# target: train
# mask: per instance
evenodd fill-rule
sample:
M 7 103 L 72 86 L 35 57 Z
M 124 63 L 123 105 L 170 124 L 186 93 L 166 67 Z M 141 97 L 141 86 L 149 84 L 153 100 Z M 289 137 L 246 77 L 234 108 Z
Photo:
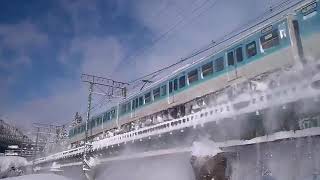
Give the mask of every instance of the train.
M 143 119 L 147 119 L 154 122 L 158 119 L 173 119 L 180 115 L 191 114 L 190 107 L 186 107 L 186 103 L 208 94 L 216 92 L 226 87 L 239 82 L 256 77 L 257 75 L 272 71 L 279 68 L 292 65 L 297 63 L 297 57 L 303 62 L 307 58 L 312 57 L 317 60 L 320 56 L 320 52 L 317 47 L 320 41 L 320 18 L 318 1 L 314 1 L 306 5 L 298 7 L 283 17 L 277 19 L 245 35 L 229 44 L 224 48 L 216 52 L 199 62 L 187 66 L 171 74 L 164 79 L 155 83 L 141 91 L 130 95 L 116 106 L 112 107 L 105 112 L 90 119 L 89 126 L 90 138 L 93 139 L 108 133 L 115 134 L 120 126 L 127 131 L 134 128 L 133 123 Z M 71 129 L 69 133 L 70 140 L 72 145 L 78 145 L 82 143 L 85 136 L 86 125 L 83 123 Z M 173 109 L 174 113 L 168 112 L 168 109 Z

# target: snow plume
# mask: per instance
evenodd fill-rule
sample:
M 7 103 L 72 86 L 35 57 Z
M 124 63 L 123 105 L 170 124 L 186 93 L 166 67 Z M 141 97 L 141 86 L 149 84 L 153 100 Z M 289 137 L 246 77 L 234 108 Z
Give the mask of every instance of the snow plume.
M 149 157 L 128 159 L 124 160 L 120 160 L 109 162 L 105 164 L 100 164 L 97 169 L 96 176 L 97 180 L 112 179 L 110 180 L 121 179 L 142 180 L 146 179 L 151 180 L 193 180 L 194 176 L 192 166 L 190 161 L 191 159 L 191 152 L 183 152 L 185 153 L 180 153 L 161 155 L 153 156 Z M 144 152 L 143 148 L 137 146 L 131 145 L 131 141 L 121 152 L 119 156 L 130 156 L 136 154 L 142 153 Z M 163 145 L 162 142 L 158 142 L 160 143 L 152 145 L 152 148 L 157 149 Z M 174 140 L 170 143 L 182 146 L 179 140 L 174 141 Z M 191 141 L 186 143 L 182 143 L 186 146 L 187 144 L 191 144 Z M 146 139 L 142 139 L 142 141 L 149 141 Z M 196 153 L 205 153 L 200 151 Z M 185 136 L 189 136 L 187 133 Z M 190 141 L 192 139 L 190 136 Z
M 243 179 L 252 180 L 262 176 L 262 180 L 266 180 L 279 179 L 283 180 L 302 179 L 310 180 L 312 179 L 320 179 L 319 166 L 320 159 L 319 152 L 319 139 L 315 138 L 311 138 L 307 139 L 286 141 L 262 144 L 257 144 L 253 146 L 249 146 L 239 151 L 234 159 L 232 163 L 232 169 L 231 180 L 240 178 Z
M 22 173 L 23 173 L 22 170 L 27 164 L 27 160 L 25 158 L 12 156 L 7 156 L 3 157 L 0 157 L 0 178 L 2 178 L 19 175 Z
M 216 143 L 206 138 L 204 138 L 199 141 L 197 141 L 193 142 L 192 149 L 191 149 L 193 157 L 194 156 L 199 157 L 203 157 L 208 156 L 212 157 L 223 151 L 215 144 Z
M 232 168 L 231 172 L 231 180 L 236 179 L 245 179 L 249 180 L 258 179 L 267 180 L 279 179 L 284 180 L 301 179 L 305 179 L 309 180 L 314 179 L 320 179 L 320 160 L 319 154 L 320 150 L 319 139 L 318 137 L 307 137 L 309 138 L 292 139 L 284 141 L 280 141 L 261 144 L 256 144 L 235 150 L 236 153 L 234 158 L 231 163 Z M 297 123 L 292 121 L 288 122 L 288 113 L 309 114 L 313 112 L 319 113 L 318 107 L 313 101 L 307 100 L 301 102 L 293 107 L 283 105 L 274 107 L 271 103 L 270 105 L 271 109 L 263 114 L 263 127 L 267 134 L 273 133 L 280 130 L 285 124 L 283 123 Z M 292 69 L 284 71 L 271 77 L 270 79 L 275 81 L 276 86 L 282 86 L 284 87 L 289 84 L 296 83 L 300 85 L 316 80 L 319 73 L 319 66 L 312 64 L 306 66 L 303 70 L 293 67 Z
M 178 154 L 162 156 L 153 157 L 140 159 L 121 161 L 117 161 L 101 167 L 101 172 L 99 172 L 96 179 L 99 180 L 104 180 L 109 179 L 114 180 L 119 179 L 142 180 L 194 180 L 194 177 L 192 167 L 190 163 L 190 153 L 185 153 L 183 154 Z
M 319 63 L 315 62 L 311 62 L 303 67 L 303 68 L 298 64 L 289 69 L 284 69 L 280 72 L 272 75 L 269 79 L 269 82 L 274 82 L 274 86 L 285 87 L 289 85 L 295 84 L 299 87 L 304 86 L 305 88 L 310 85 L 311 81 L 319 81 L 320 79 Z M 266 129 L 267 133 L 276 131 L 278 129 L 285 123 L 279 120 L 284 120 L 287 112 L 285 111 L 289 108 L 285 105 L 274 107 L 272 103 L 268 106 L 273 107 L 263 116 L 264 122 L 264 128 Z M 317 108 L 314 107 L 314 103 L 308 100 L 304 100 L 298 104 L 300 105 L 295 105 L 292 110 L 292 113 L 303 114 L 301 113 L 307 114 L 311 112 L 318 112 Z M 285 98 L 281 96 L 282 101 L 286 101 L 292 97 L 289 96 Z M 310 95 L 309 93 L 304 95 Z

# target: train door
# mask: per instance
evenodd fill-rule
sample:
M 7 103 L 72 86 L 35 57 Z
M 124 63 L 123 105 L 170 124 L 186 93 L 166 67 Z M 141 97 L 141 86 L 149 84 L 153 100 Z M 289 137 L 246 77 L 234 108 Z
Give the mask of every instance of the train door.
M 231 81 L 236 79 L 240 77 L 239 75 L 238 68 L 238 67 L 243 60 L 243 51 L 241 46 L 227 52 L 227 62 L 228 77 L 228 81 Z
M 132 102 L 131 107 L 132 107 L 131 116 L 133 118 L 137 116 L 136 111 L 136 110 L 138 107 L 138 102 L 139 104 L 138 98 L 136 98 L 131 101 Z
M 178 90 L 178 79 L 177 78 L 170 80 L 168 83 L 168 104 L 171 104 L 175 102 L 175 91 Z
M 296 34 L 294 36 L 298 38 L 298 42 L 299 41 L 301 37 L 301 47 L 303 47 L 303 56 L 307 58 L 307 59 L 311 59 L 318 60 L 320 57 L 319 44 L 320 46 L 320 38 L 319 34 L 320 30 L 320 6 L 319 1 L 312 1 L 312 2 L 308 4 L 301 8 L 297 15 L 297 19 L 293 20 L 293 29 L 295 29 Z

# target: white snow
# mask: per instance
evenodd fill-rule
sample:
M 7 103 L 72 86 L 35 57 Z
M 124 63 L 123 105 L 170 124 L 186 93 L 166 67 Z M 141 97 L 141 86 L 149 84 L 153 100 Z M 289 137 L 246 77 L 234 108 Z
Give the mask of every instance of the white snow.
M 221 152 L 223 151 L 218 147 L 216 143 L 207 139 L 208 140 L 198 141 L 193 142 L 193 144 L 191 148 L 191 154 L 194 156 L 201 157 L 210 156 L 212 157 L 216 155 Z
M 9 176 L 10 172 L 13 171 L 14 171 L 27 165 L 28 163 L 26 159 L 22 157 L 14 156 L 2 156 L 4 157 L 0 157 L 0 178 L 6 177 Z
M 29 175 L 26 175 L 17 177 L 7 178 L 5 179 L 8 180 L 69 180 L 68 178 L 61 176 L 53 174 L 33 174 Z

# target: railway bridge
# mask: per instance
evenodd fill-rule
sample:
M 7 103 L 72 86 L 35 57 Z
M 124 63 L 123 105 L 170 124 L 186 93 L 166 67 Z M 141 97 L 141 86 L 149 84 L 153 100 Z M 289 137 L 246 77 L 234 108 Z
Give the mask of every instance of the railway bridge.
M 22 131 L 10 124 L 5 122 L 4 120 L 0 119 L 0 153 L 5 153 L 9 146 L 19 146 L 16 150 L 18 155 L 28 157 L 28 156 L 32 156 L 33 153 L 31 151 L 35 145 L 31 139 L 29 137 L 22 133 Z

